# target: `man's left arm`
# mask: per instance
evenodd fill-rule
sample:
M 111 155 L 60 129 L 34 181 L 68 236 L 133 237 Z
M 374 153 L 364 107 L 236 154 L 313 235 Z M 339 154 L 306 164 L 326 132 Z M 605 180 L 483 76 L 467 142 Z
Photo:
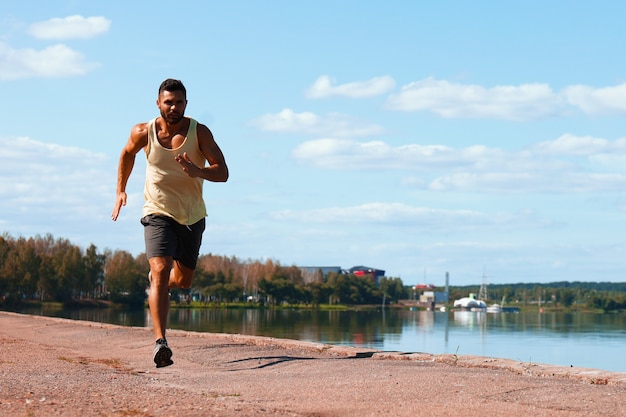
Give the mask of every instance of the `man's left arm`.
M 227 182 L 229 175 L 229 171 L 223 153 L 214 139 L 213 134 L 207 126 L 198 123 L 197 128 L 197 136 L 200 150 L 210 165 L 202 167 L 197 166 L 191 161 L 186 153 L 177 155 L 176 159 L 187 174 L 192 177 L 199 177 L 212 182 Z

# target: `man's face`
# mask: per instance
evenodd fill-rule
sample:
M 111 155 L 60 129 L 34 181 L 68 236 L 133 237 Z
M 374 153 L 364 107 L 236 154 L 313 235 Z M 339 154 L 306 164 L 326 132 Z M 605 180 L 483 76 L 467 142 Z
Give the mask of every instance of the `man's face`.
M 168 91 L 161 92 L 157 101 L 157 105 L 159 108 L 161 116 L 165 119 L 167 123 L 172 124 L 178 123 L 184 116 L 186 106 L 187 102 L 185 94 L 181 91 L 176 91 L 172 92 Z

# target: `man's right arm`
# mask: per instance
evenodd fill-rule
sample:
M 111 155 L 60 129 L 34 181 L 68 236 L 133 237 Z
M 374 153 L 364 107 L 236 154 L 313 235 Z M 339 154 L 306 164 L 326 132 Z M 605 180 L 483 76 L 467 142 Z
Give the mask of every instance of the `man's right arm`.
M 113 221 L 117 220 L 122 206 L 125 206 L 127 197 L 126 192 L 126 186 L 134 165 L 136 154 L 148 144 L 147 123 L 141 123 L 134 126 L 131 130 L 129 138 L 120 155 L 118 167 L 116 194 L 116 200 L 111 217 Z

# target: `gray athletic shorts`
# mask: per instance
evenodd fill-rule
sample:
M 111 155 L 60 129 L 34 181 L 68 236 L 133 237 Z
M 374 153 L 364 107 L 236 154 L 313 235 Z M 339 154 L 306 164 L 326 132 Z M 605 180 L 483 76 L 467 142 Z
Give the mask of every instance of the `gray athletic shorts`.
M 147 215 L 141 219 L 144 229 L 144 233 L 147 258 L 158 257 L 172 257 L 188 268 L 195 269 L 197 264 L 203 233 L 205 229 L 205 218 L 190 226 L 182 225 L 170 217 L 159 215 Z

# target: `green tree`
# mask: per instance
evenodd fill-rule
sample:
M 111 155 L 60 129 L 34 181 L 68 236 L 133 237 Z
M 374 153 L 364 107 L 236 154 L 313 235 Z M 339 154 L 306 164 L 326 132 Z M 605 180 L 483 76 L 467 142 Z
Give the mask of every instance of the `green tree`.
M 328 284 L 333 290 L 332 296 L 335 301 L 341 304 L 355 305 L 356 304 L 379 304 L 382 300 L 380 293 L 376 290 L 374 281 L 368 277 L 358 277 L 352 274 L 346 274 L 328 273 Z
M 85 266 L 81 252 L 78 247 L 70 245 L 63 251 L 58 254 L 57 272 L 58 281 L 57 298 L 61 301 L 68 301 L 78 294 L 78 289 L 82 280 L 85 275 Z
M 0 269 L 0 274 L 3 278 L 2 286 L 13 302 L 19 302 L 25 298 L 33 298 L 36 291 L 39 272 L 40 259 L 37 255 L 34 249 L 33 241 L 22 238 L 11 242 L 8 246 L 3 243 L 2 248 L 5 258 Z
M 39 279 L 37 287 L 38 298 L 42 301 L 51 300 L 56 296 L 57 281 L 55 269 L 52 258 L 49 256 L 42 256 L 39 273 Z
M 571 307 L 574 302 L 576 298 L 576 292 L 569 288 L 565 288 L 567 289 L 561 289 L 558 293 L 559 302 L 565 307 Z
M 141 304 L 145 301 L 146 295 L 145 291 L 148 284 L 147 275 L 149 269 L 148 265 L 139 262 L 133 258 L 131 254 L 125 251 L 119 250 L 113 253 L 107 260 L 105 264 L 105 283 L 107 290 L 110 294 L 113 301 L 125 302 L 131 304 Z
M 386 298 L 390 301 L 396 302 L 400 299 L 407 298 L 407 295 L 401 279 L 399 278 L 392 278 L 382 277 L 379 282 L 379 292 L 382 294 L 386 294 Z
M 260 293 L 269 297 L 272 304 L 281 304 L 284 302 L 289 302 L 293 301 L 293 296 L 295 292 L 295 286 L 284 277 L 280 276 L 274 276 L 270 279 L 266 279 L 264 278 L 259 281 L 259 291 Z
M 317 306 L 321 304 L 329 303 L 329 298 L 333 292 L 332 288 L 328 284 L 324 282 L 313 282 L 306 285 L 310 295 L 310 301 L 313 305 Z
M 15 303 L 21 301 L 20 286 L 21 279 L 19 269 L 19 259 L 17 252 L 13 244 L 8 250 L 7 255 L 0 267 L 0 275 L 2 278 L 2 287 L 7 298 L 11 299 L 11 303 Z
M 84 268 L 84 273 L 83 278 L 80 283 L 80 289 L 83 295 L 89 294 L 91 297 L 95 297 L 95 291 L 99 284 L 102 284 L 104 280 L 104 266 L 106 258 L 103 254 L 98 254 L 96 246 L 91 244 L 86 251 L 83 258 Z
M 0 237 L 0 298 L 5 297 L 10 293 L 9 288 L 9 281 L 8 272 L 5 267 L 9 254 L 11 251 L 11 242 L 9 237 L 4 235 Z

